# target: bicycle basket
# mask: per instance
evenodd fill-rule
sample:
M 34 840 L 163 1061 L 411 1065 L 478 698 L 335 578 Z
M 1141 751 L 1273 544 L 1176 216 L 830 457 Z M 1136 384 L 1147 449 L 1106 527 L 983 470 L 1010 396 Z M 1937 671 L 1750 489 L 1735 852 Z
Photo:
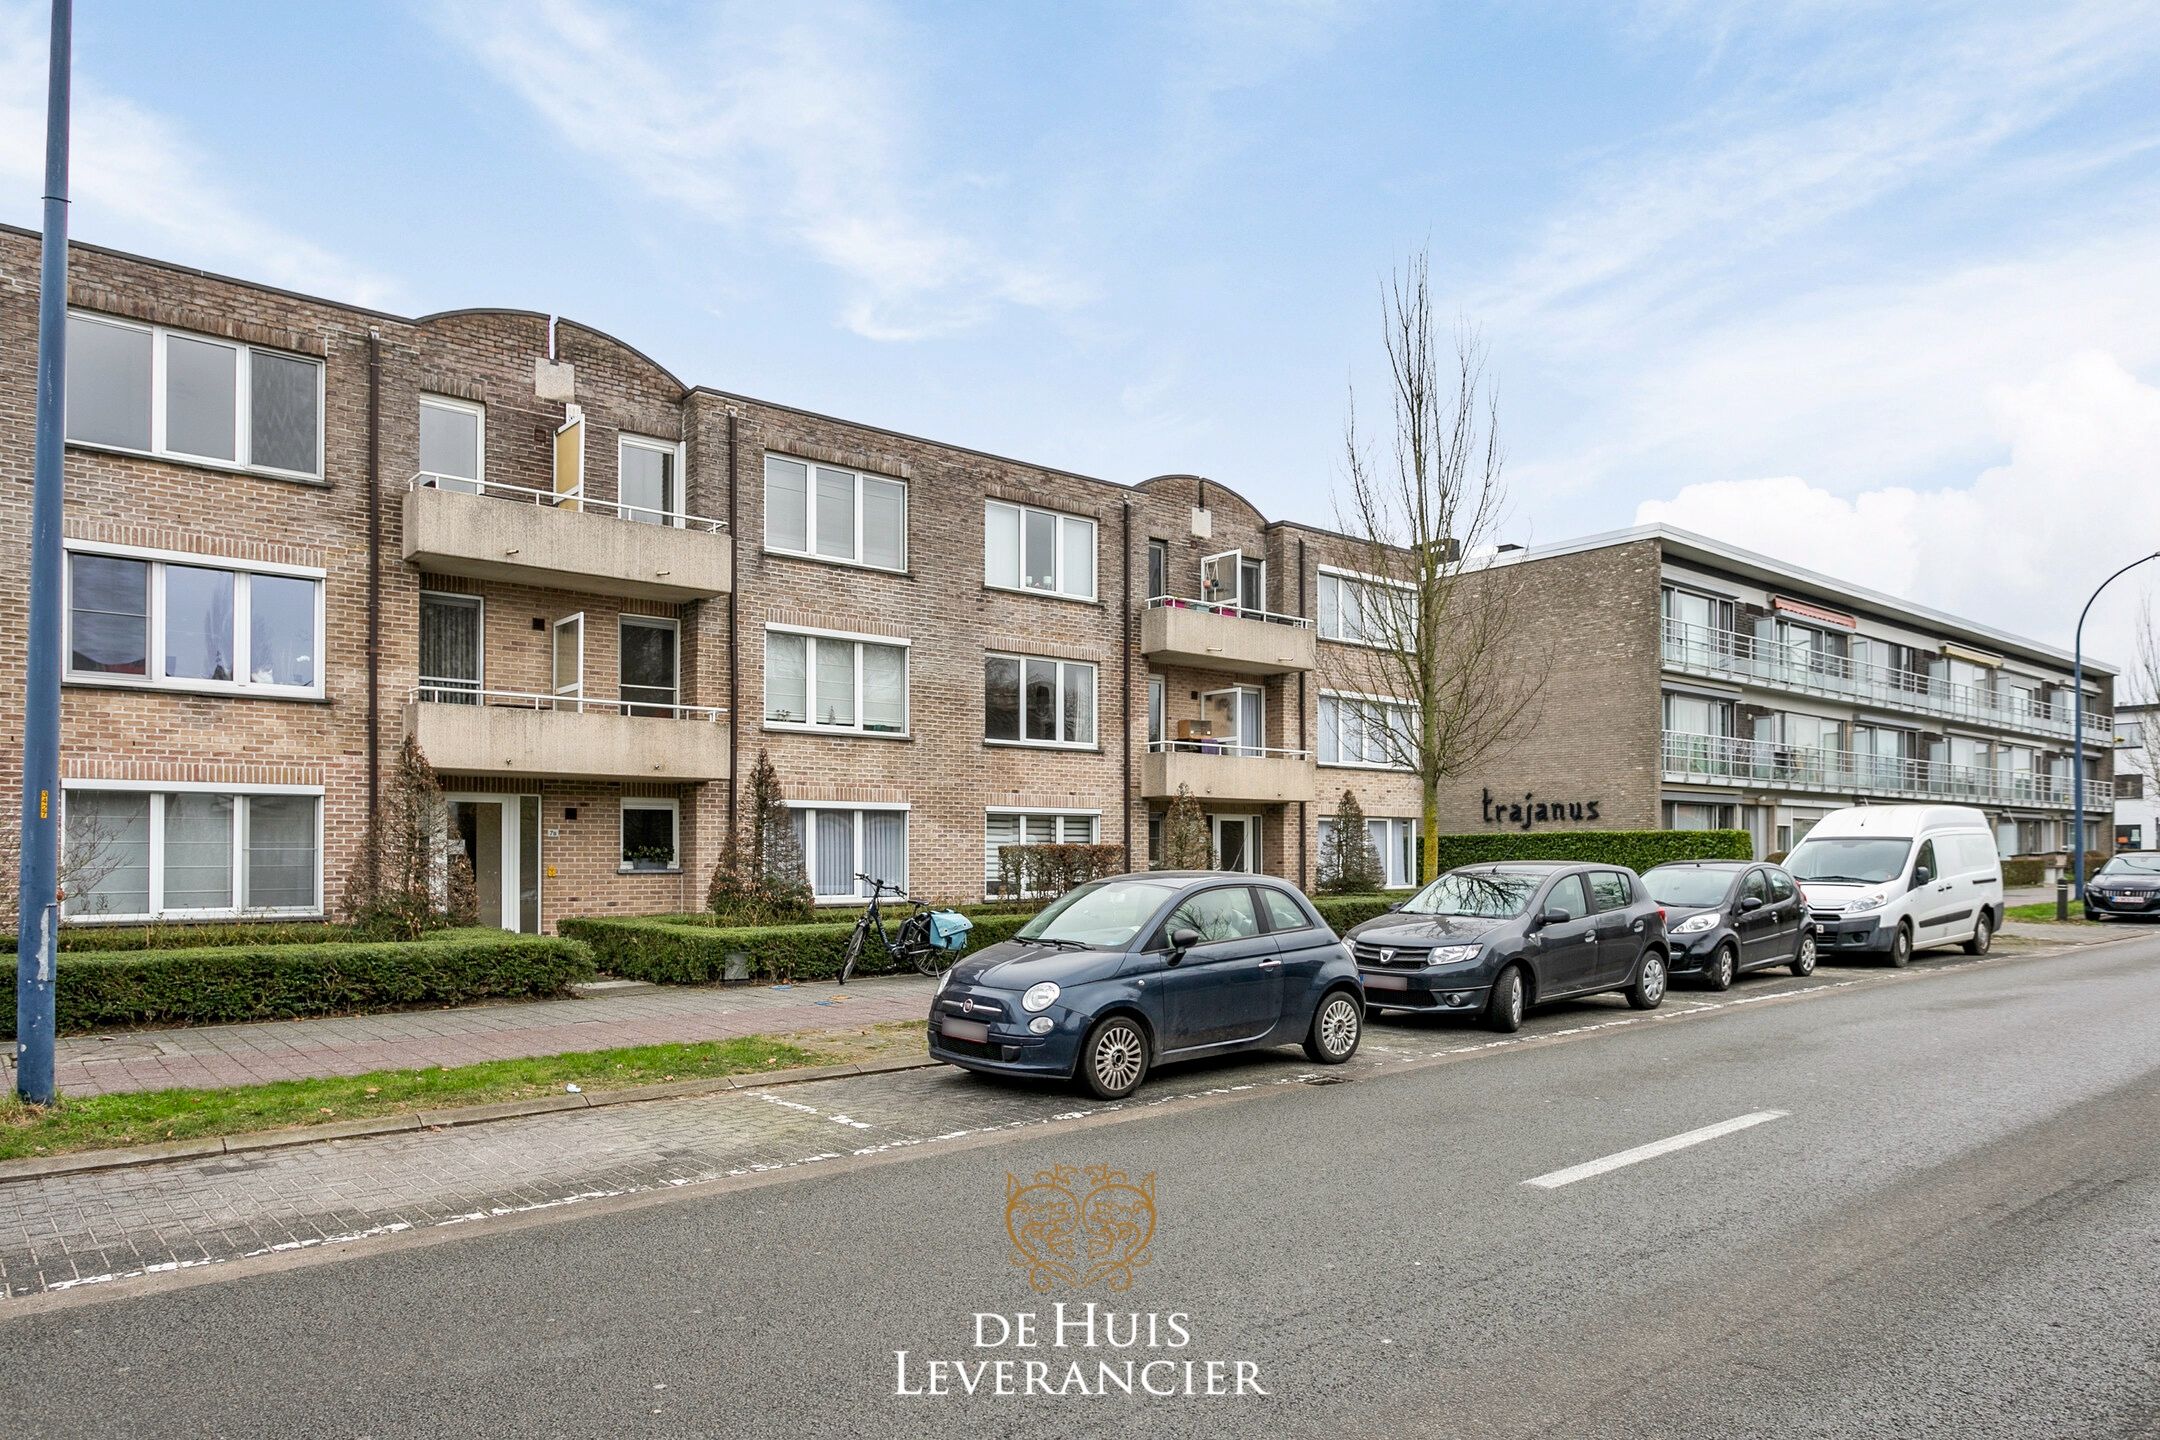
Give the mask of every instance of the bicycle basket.
M 957 955 L 967 948 L 969 932 L 973 929 L 972 921 L 954 910 L 933 911 L 929 918 L 929 944 L 941 952 Z

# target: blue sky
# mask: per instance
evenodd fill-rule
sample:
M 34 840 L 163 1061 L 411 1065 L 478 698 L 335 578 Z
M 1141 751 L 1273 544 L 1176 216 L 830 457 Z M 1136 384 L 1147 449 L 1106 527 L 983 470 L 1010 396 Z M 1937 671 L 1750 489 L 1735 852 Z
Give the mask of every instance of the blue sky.
M 1184 469 L 1216 476 L 1273 513 L 1327 522 L 1349 386 L 1376 402 L 1378 284 L 1405 252 L 1428 243 L 1443 302 L 1486 335 L 1510 459 L 1514 534 L 1536 542 L 1661 517 L 2012 629 L 2065 643 L 2085 584 L 2160 538 L 2160 14 L 2148 3 L 1749 3 L 1504 3 L 605 5 L 598 1 L 180 6 L 78 0 L 76 236 L 409 313 L 491 303 L 555 311 L 621 335 L 691 380 L 1119 480 Z M 36 223 L 44 7 L 0 0 L 0 219 Z M 2132 589 L 2095 623 L 2094 649 L 2128 660 Z

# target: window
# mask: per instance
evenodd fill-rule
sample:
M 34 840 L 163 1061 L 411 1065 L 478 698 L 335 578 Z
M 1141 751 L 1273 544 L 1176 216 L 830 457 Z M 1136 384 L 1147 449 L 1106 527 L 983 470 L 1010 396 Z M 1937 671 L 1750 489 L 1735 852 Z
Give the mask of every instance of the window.
M 1167 576 L 1169 560 L 1167 542 L 1160 539 L 1151 538 L 1148 542 L 1147 558 L 1148 598 L 1159 598 L 1168 594 L 1168 581 Z
M 1613 871 L 1598 871 L 1592 873 L 1589 880 L 1591 895 L 1597 910 L 1603 912 L 1627 908 L 1633 901 L 1633 888 L 1627 877 Z
M 629 703 L 625 712 L 633 716 L 671 717 L 676 713 L 679 691 L 678 652 L 678 623 L 670 619 L 623 615 L 619 621 L 619 652 L 620 698 Z
M 1390 636 L 1411 633 L 1415 607 L 1415 591 L 1396 583 L 1323 569 L 1318 576 L 1318 622 L 1320 638 L 1354 644 L 1384 645 Z
M 1383 874 L 1383 886 L 1390 889 L 1409 888 L 1416 884 L 1419 870 L 1419 845 L 1420 823 L 1416 818 L 1367 818 L 1366 825 L 1369 844 L 1380 858 Z M 1324 816 L 1318 822 L 1318 853 L 1327 854 L 1335 830 L 1335 819 Z
M 1023 890 L 1010 895 L 1004 882 L 1000 853 L 1006 847 L 1057 844 L 1090 844 L 1096 842 L 1099 817 L 1093 812 L 990 811 L 986 811 L 985 842 L 985 895 L 1012 898 L 1030 893 Z
M 142 553 L 78 550 L 68 553 L 68 678 L 75 682 L 149 684 L 189 690 L 305 696 L 321 695 L 322 580 L 315 575 L 238 570 Z
M 1569 919 L 1585 918 L 1590 912 L 1588 901 L 1581 875 L 1567 875 L 1556 881 L 1545 897 L 1543 908 L 1562 910 Z
M 801 847 L 814 898 L 821 902 L 844 901 L 868 897 L 871 888 L 853 877 L 865 873 L 903 890 L 907 883 L 907 811 L 901 808 L 861 809 L 801 805 L 790 809 L 795 837 Z
M 1084 600 L 1095 599 L 1095 524 L 1092 520 L 990 500 L 985 510 L 985 584 L 995 588 L 1026 590 Z
M 2143 849 L 2141 823 L 2117 826 L 2116 845 L 2118 850 L 2138 851 Z
M 70 919 L 123 920 L 232 917 L 247 914 L 317 914 L 321 912 L 320 793 L 226 792 L 207 789 L 149 790 L 69 787 L 63 815 L 68 868 L 75 876 L 65 904 Z
M 2137 773 L 2118 773 L 2115 782 L 2115 797 L 2124 800 L 2140 800 L 2144 799 L 2143 776 Z
M 1259 921 L 1251 889 L 1241 884 L 1204 890 L 1184 900 L 1164 922 L 1163 935 L 1165 941 L 1182 928 L 1199 932 L 1202 943 L 1254 937 L 1259 934 Z
M 69 441 L 311 478 L 320 478 L 323 366 L 318 360 L 158 327 L 77 313 L 68 316 L 66 437 Z
M 679 831 L 679 806 L 677 800 L 625 798 L 621 802 L 620 837 L 620 870 L 627 872 L 672 872 L 679 869 L 678 837 Z
M 1270 932 L 1280 933 L 1312 928 L 1315 922 L 1291 896 L 1272 887 L 1263 886 L 1259 888 Z
M 899 735 L 907 731 L 907 648 L 904 643 L 874 642 L 849 636 L 768 628 L 766 644 L 766 723 L 770 726 L 794 726 L 862 734 Z
M 1401 702 L 1324 694 L 1319 699 L 1319 764 L 1407 769 L 1416 752 L 1416 707 Z
M 898 571 L 906 568 L 907 493 L 905 483 L 840 467 L 767 455 L 765 463 L 766 484 L 765 543 L 767 550 L 841 563 Z
M 420 599 L 419 673 L 422 702 L 477 704 L 484 685 L 484 601 L 478 596 L 423 592 Z
M 1023 744 L 1089 746 L 1096 742 L 1096 666 L 1087 663 L 991 654 L 985 660 L 985 738 L 991 742 Z
M 1771 897 L 1774 902 L 1783 902 L 1793 899 L 1797 889 L 1789 876 L 1784 871 L 1773 871 L 1768 873 Z M 1987 854 L 1988 858 L 1992 858 L 1992 848 L 1983 839 L 1982 848 Z
M 684 520 L 679 481 L 680 448 L 675 443 L 625 435 L 618 439 L 618 498 L 620 518 L 638 523 L 681 526 Z
M 1265 612 L 1266 569 L 1264 560 L 1234 550 L 1204 557 L 1201 562 L 1199 598 L 1205 603 L 1240 610 Z
M 1159 744 L 1165 739 L 1165 708 L 1166 690 L 1164 678 L 1152 675 L 1148 681 L 1148 706 L 1147 739 L 1151 746 Z
M 1663 697 L 1665 731 L 1675 734 L 1708 737 L 1730 737 L 1733 732 L 1733 707 L 1730 701 L 1689 694 L 1668 692 Z
M 484 407 L 470 402 L 423 395 L 419 403 L 419 453 L 421 478 L 440 489 L 480 494 L 484 477 Z
M 1743 900 L 1751 898 L 1762 904 L 1767 904 L 1769 899 L 1769 886 L 1766 872 L 1758 869 L 1751 869 L 1743 878 L 1741 896 Z
M 1665 804 L 1665 829 L 1697 831 L 1734 828 L 1733 817 L 1734 805 L 1719 803 L 1670 801 Z M 1782 839 L 1778 848 L 1788 850 L 1791 841 Z M 1779 827 L 1786 831 L 1791 827 Z

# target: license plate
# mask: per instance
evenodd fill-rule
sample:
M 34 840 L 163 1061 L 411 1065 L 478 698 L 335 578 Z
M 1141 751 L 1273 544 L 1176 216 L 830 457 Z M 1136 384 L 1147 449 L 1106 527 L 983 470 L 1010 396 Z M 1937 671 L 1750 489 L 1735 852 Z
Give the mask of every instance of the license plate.
M 2114 899 L 2114 903 L 2121 906 L 2132 907 L 2144 906 L 2147 898 L 2141 895 L 2119 894 Z
M 941 1034 L 948 1038 L 979 1043 L 988 1040 L 989 1028 L 985 1023 L 953 1019 L 943 1019 L 941 1023 Z
M 1399 991 L 1408 990 L 1408 980 L 1400 976 L 1366 973 L 1362 977 L 1363 984 L 1368 989 Z

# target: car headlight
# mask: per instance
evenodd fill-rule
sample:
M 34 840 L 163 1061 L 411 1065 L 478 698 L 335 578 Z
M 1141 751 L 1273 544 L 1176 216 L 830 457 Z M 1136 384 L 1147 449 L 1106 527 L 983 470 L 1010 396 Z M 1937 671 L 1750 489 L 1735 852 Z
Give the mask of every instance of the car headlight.
M 1030 1013 L 1041 1012 L 1057 1001 L 1061 991 L 1057 983 L 1045 981 L 1032 986 L 1024 993 L 1021 999 L 1022 1008 Z
M 1852 914 L 1877 909 L 1886 903 L 1889 897 L 1886 892 L 1876 892 L 1856 898 L 1846 905 L 1845 913 Z
M 1671 933 L 1676 935 L 1697 934 L 1713 929 L 1721 918 L 1716 911 L 1702 913 L 1686 918 L 1671 927 Z
M 1477 945 L 1453 945 L 1433 948 L 1429 953 L 1428 962 L 1437 965 L 1460 963 L 1474 959 L 1479 954 L 1481 947 Z

